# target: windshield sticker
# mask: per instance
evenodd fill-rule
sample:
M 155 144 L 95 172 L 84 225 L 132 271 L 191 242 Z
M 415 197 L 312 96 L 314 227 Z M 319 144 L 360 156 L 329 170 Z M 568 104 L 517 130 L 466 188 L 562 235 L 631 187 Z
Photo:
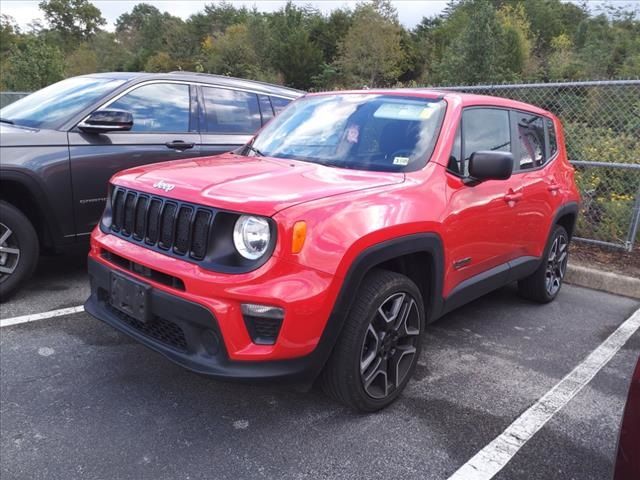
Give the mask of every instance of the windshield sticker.
M 426 108 L 424 104 L 417 104 L 385 103 L 378 108 L 373 115 L 376 118 L 380 118 L 398 120 L 419 121 L 429 117 L 423 117 L 425 111 L 431 112 L 431 110 Z M 430 117 L 431 113 L 428 114 Z
M 354 144 L 358 142 L 359 134 L 359 126 L 357 125 L 351 125 L 347 130 L 346 140 L 350 143 Z
M 401 157 L 399 156 L 394 158 L 393 163 L 395 165 L 407 166 L 411 158 L 407 157 Z

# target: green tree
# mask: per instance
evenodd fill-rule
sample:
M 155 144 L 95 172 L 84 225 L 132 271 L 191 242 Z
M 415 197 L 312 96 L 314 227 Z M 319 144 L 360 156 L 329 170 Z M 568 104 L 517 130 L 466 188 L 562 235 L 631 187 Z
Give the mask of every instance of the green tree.
M 307 7 L 297 7 L 292 2 L 288 2 L 285 7 L 270 16 L 268 22 L 271 33 L 269 58 L 273 68 L 282 74 L 285 84 L 302 89 L 307 89 L 312 86 L 312 78 L 320 73 L 323 60 L 323 53 L 321 49 L 310 37 L 310 26 L 314 17 L 318 15 L 317 11 Z
M 85 42 L 65 58 L 65 72 L 67 76 L 74 76 L 92 73 L 99 71 L 98 62 L 98 56 L 95 49 L 89 43 Z
M 142 3 L 134 6 L 131 12 L 122 14 L 116 21 L 116 34 L 124 48 L 131 52 L 130 63 L 124 67 L 128 70 L 144 70 L 150 58 L 161 52 L 166 52 L 171 57 L 171 62 L 183 68 L 189 68 L 193 65 L 197 51 L 197 45 L 184 41 L 187 34 L 187 29 L 183 20 L 168 13 L 163 13 L 154 6 Z M 149 65 L 156 65 L 152 68 L 157 68 L 157 58 Z
M 238 77 L 255 78 L 259 78 L 259 61 L 250 37 L 248 27 L 242 24 L 229 26 L 225 33 L 217 38 L 210 37 L 203 45 L 203 50 L 206 56 L 205 67 L 209 72 Z
M 55 46 L 46 44 L 42 38 L 32 37 L 13 47 L 7 61 L 3 82 L 7 89 L 19 91 L 30 91 L 39 89 L 64 78 L 64 58 L 62 52 Z
M 39 3 L 39 7 L 43 12 L 47 21 L 51 26 L 52 30 L 59 34 L 61 38 L 63 48 L 68 49 L 96 34 L 99 29 L 102 25 L 106 24 L 106 20 L 102 16 L 100 10 L 88 0 L 44 0 Z
M 0 14 L 0 61 L 6 58 L 18 41 L 20 30 L 13 18 L 4 14 Z
M 473 84 L 488 82 L 496 82 L 504 80 L 505 74 L 502 62 L 503 30 L 493 6 L 484 0 L 463 2 L 463 8 L 454 14 L 469 19 L 464 28 L 460 29 L 454 39 L 446 49 L 440 63 L 437 68 L 440 80 L 449 83 Z
M 354 14 L 354 19 L 351 27 L 339 47 L 339 56 L 335 63 L 348 85 L 366 86 L 373 87 L 393 84 L 403 72 L 405 57 L 401 44 L 401 27 L 392 19 L 384 16 L 371 4 L 359 5 Z

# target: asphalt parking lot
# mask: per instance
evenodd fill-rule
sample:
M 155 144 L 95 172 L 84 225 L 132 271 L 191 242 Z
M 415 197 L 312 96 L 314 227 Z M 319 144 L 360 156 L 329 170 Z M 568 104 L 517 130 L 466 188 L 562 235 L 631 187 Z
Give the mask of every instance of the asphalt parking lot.
M 555 303 L 539 307 L 516 296 L 514 288 L 507 287 L 468 305 L 429 326 L 417 373 L 402 397 L 387 410 L 371 415 L 356 414 L 327 399 L 318 391 L 303 393 L 282 386 L 258 386 L 222 383 L 187 372 L 82 312 L 0 329 L 1 479 L 129 479 L 360 478 L 447 479 L 565 376 L 639 308 L 638 301 L 566 285 Z M 536 433 L 495 477 L 499 479 L 610 479 L 619 427 L 631 372 L 640 352 L 640 334 L 636 332 L 598 374 Z M 26 289 L 1 307 L 2 319 L 80 305 L 88 295 L 83 257 L 46 259 Z

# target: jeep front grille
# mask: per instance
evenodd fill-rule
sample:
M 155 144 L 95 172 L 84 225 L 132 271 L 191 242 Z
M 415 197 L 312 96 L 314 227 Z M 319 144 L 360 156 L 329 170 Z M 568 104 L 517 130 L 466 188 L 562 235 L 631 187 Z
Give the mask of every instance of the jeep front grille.
M 209 242 L 209 236 L 215 215 L 214 209 L 168 199 L 134 191 L 120 187 L 116 187 L 112 195 L 111 207 L 112 211 L 111 232 L 130 241 L 177 255 L 197 260 L 204 260 Z

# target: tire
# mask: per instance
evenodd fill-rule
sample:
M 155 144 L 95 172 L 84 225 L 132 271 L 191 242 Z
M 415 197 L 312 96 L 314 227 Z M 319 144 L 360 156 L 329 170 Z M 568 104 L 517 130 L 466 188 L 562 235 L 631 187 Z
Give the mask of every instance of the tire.
M 33 273 L 37 264 L 39 253 L 39 246 L 37 234 L 32 225 L 25 215 L 12 205 L 0 200 L 0 302 L 6 301 Z
M 568 255 L 569 238 L 565 228 L 559 225 L 555 225 L 544 252 L 543 259 L 537 270 L 531 275 L 523 279 L 518 282 L 518 288 L 520 295 L 528 299 L 541 303 L 548 303 L 554 300 L 558 294 L 562 286 L 563 280 L 566 270 Z
M 425 319 L 424 303 L 418 287 L 407 276 L 384 270 L 373 270 L 364 279 L 332 353 L 320 377 L 320 385 L 327 394 L 342 404 L 362 412 L 374 412 L 391 404 L 401 393 L 412 376 L 421 351 L 421 335 L 424 331 Z M 380 373 L 386 367 L 386 373 Z

